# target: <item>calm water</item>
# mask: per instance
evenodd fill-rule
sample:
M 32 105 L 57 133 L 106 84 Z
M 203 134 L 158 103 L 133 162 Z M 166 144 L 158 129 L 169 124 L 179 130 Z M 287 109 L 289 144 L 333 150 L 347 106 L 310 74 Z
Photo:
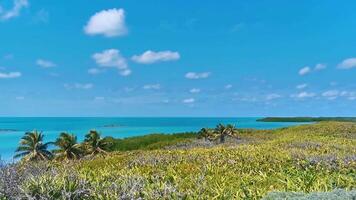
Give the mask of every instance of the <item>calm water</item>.
M 12 157 L 20 139 L 26 131 L 36 130 L 43 131 L 46 141 L 54 141 L 59 134 L 64 131 L 76 134 L 79 140 L 83 140 L 85 134 L 91 129 L 95 129 L 101 132 L 103 136 L 112 136 L 118 138 L 143 135 L 153 133 L 174 133 L 190 131 L 197 131 L 204 127 L 213 127 L 219 123 L 231 123 L 240 128 L 270 129 L 294 125 L 297 123 L 276 123 L 256 122 L 256 118 L 0 118 L 0 151 L 1 159 L 9 161 Z

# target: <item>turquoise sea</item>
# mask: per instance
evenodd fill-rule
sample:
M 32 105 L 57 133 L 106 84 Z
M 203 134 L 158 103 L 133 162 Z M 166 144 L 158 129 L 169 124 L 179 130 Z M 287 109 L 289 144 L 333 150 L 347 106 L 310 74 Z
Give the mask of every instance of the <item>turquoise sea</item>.
M 256 122 L 256 118 L 97 118 L 65 117 L 58 118 L 54 117 L 49 118 L 47 117 L 37 118 L 27 117 L 29 118 L 12 117 L 10 118 L 0 118 L 0 150 L 1 160 L 10 161 L 12 157 L 20 139 L 26 131 L 36 130 L 44 132 L 46 142 L 47 141 L 54 141 L 59 134 L 64 131 L 76 134 L 79 140 L 83 140 L 84 136 L 89 130 L 94 129 L 100 131 L 103 136 L 112 136 L 118 138 L 124 138 L 134 136 L 144 135 L 154 133 L 175 133 L 191 131 L 197 131 L 204 127 L 214 127 L 219 123 L 227 124 L 230 123 L 234 124 L 238 127 L 243 128 L 270 129 L 295 125 L 295 123 Z

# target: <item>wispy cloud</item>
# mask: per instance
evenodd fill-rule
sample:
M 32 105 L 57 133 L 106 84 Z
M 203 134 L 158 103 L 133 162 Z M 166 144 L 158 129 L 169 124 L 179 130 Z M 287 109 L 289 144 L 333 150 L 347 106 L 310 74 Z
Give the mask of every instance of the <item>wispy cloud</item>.
M 356 58 L 349 58 L 344 60 L 338 65 L 339 70 L 340 69 L 349 69 L 356 68 Z
M 132 60 L 135 62 L 143 64 L 150 64 L 158 62 L 162 62 L 178 60 L 180 58 L 180 54 L 178 52 L 168 51 L 162 51 L 156 52 L 149 50 L 140 55 L 136 55 L 132 56 Z
M 32 19 L 33 23 L 37 24 L 38 23 L 48 23 L 50 20 L 50 15 L 48 11 L 44 9 L 42 9 L 38 11 Z
M 274 93 L 270 94 L 269 93 L 266 97 L 266 99 L 267 101 L 277 99 L 282 97 L 282 95 Z
M 312 92 L 306 92 L 305 91 L 295 94 L 291 95 L 291 97 L 299 99 L 311 98 L 316 96 L 316 94 Z
M 312 72 L 319 71 L 326 69 L 327 65 L 322 63 L 317 63 L 319 64 L 316 64 L 314 68 L 307 66 L 304 67 L 299 70 L 298 74 L 302 76 L 308 74 Z
M 29 3 L 28 0 L 14 0 L 13 3 L 14 3 L 13 7 L 9 10 L 3 10 L 2 13 L 0 8 L 0 19 L 4 21 L 7 20 L 14 18 L 20 15 L 21 10 L 24 8 L 28 7 Z
M 143 88 L 143 89 L 147 90 L 151 90 L 151 89 L 155 90 L 159 90 L 161 87 L 161 85 L 159 84 L 146 84 L 148 85 L 144 85 Z
M 186 98 L 188 99 L 184 99 L 182 102 L 186 104 L 191 104 L 195 102 L 195 99 L 193 98 Z
M 326 99 L 332 100 L 336 99 L 339 95 L 339 91 L 337 90 L 329 90 L 324 92 L 323 91 L 322 96 L 328 98 Z
M 304 89 L 309 85 L 307 84 L 300 84 L 296 86 L 296 89 Z
M 188 79 L 202 79 L 207 78 L 212 74 L 209 72 L 205 72 L 199 73 L 193 72 L 189 72 L 187 73 L 186 73 L 185 77 Z
M 113 8 L 115 9 L 103 10 L 99 12 L 98 12 L 92 16 L 89 20 L 87 24 L 84 28 L 84 32 L 89 35 L 103 35 L 107 37 L 111 37 L 120 36 L 126 35 L 128 31 L 126 26 L 125 23 L 125 13 L 124 9 L 117 9 Z
M 193 88 L 188 91 L 191 93 L 199 93 L 201 90 L 198 88 Z
M 233 86 L 230 84 L 228 84 L 223 87 L 226 89 L 231 89 Z
M 51 61 L 42 59 L 38 59 L 36 62 L 37 65 L 43 68 L 51 68 L 56 66 L 56 64 Z
M 109 49 L 107 50 L 103 50 L 105 51 L 99 53 L 95 53 L 92 57 L 99 66 L 102 67 L 111 68 L 115 68 L 119 70 L 119 74 L 123 76 L 127 76 L 131 74 L 131 70 L 128 67 L 127 61 L 126 60 L 121 54 L 119 50 L 115 49 Z M 99 71 L 98 70 L 93 70 L 90 72 L 94 73 Z
M 7 79 L 18 78 L 22 76 L 21 72 L 14 72 L 4 73 L 0 72 L 0 79 Z
M 315 71 L 319 71 L 325 69 L 326 69 L 327 65 L 325 64 L 320 63 L 316 64 L 316 66 L 314 68 Z
M 94 75 L 98 74 L 103 72 L 103 70 L 96 68 L 90 68 L 89 70 L 88 68 L 88 73 Z
M 73 84 L 64 84 L 64 87 L 67 89 L 77 89 L 88 90 L 93 88 L 95 86 L 91 83 L 75 83 Z
M 311 68 L 308 66 L 301 68 L 298 73 L 300 73 L 298 74 L 302 76 L 307 74 L 311 72 Z

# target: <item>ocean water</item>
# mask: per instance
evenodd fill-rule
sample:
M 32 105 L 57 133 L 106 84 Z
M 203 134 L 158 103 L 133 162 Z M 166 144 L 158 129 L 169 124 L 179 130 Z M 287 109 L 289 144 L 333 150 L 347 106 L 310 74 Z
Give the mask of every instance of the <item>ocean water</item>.
M 197 131 L 204 127 L 214 127 L 220 123 L 227 124 L 229 123 L 234 124 L 239 128 L 271 129 L 295 125 L 298 123 L 285 123 L 263 122 L 257 122 L 255 118 L 78 118 L 65 117 L 63 118 L 22 118 L 13 117 L 9 118 L 0 118 L 0 155 L 2 160 L 9 161 L 12 159 L 15 150 L 21 138 L 25 132 L 35 130 L 42 131 L 45 136 L 45 141 L 54 141 L 60 133 L 65 131 L 71 133 L 76 134 L 80 141 L 84 139 L 84 136 L 89 130 L 94 129 L 100 131 L 103 136 L 112 136 L 116 138 L 123 138 L 144 135 L 154 133 L 167 133 L 167 134 L 192 131 Z

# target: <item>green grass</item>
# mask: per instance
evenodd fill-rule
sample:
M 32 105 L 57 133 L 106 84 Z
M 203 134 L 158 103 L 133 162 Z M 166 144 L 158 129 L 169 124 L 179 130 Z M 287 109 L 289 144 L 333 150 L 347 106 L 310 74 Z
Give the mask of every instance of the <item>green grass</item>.
M 245 143 L 217 145 L 209 148 L 199 147 L 187 149 L 156 149 L 162 146 L 158 140 L 162 139 L 168 142 L 187 139 L 191 140 L 194 135 L 157 135 L 120 140 L 116 149 L 126 152 L 115 152 L 105 157 L 98 157 L 92 160 L 85 160 L 68 163 L 49 163 L 49 172 L 40 174 L 30 179 L 23 181 L 22 191 L 28 194 L 44 196 L 55 194 L 57 199 L 63 194 L 81 199 L 135 199 L 139 198 L 150 199 L 261 199 L 271 192 L 298 192 L 298 194 L 306 194 L 316 192 L 328 192 L 337 189 L 351 190 L 356 189 L 356 123 L 338 122 L 321 122 L 316 124 L 304 125 L 274 130 L 240 130 L 240 141 L 254 141 Z M 134 148 L 136 151 L 126 151 Z M 136 141 L 141 145 L 134 145 Z
M 151 150 L 163 148 L 163 147 L 173 145 L 182 142 L 189 142 L 190 139 L 193 139 L 197 137 L 196 133 L 191 132 L 189 133 L 165 134 L 152 134 L 143 136 L 131 137 L 123 139 L 117 139 L 111 138 L 110 140 L 113 144 L 110 150 L 113 151 L 121 151 L 144 150 Z
M 350 122 L 356 122 L 356 117 L 267 117 L 265 118 L 259 119 L 256 121 L 267 122 L 314 122 L 331 121 Z

